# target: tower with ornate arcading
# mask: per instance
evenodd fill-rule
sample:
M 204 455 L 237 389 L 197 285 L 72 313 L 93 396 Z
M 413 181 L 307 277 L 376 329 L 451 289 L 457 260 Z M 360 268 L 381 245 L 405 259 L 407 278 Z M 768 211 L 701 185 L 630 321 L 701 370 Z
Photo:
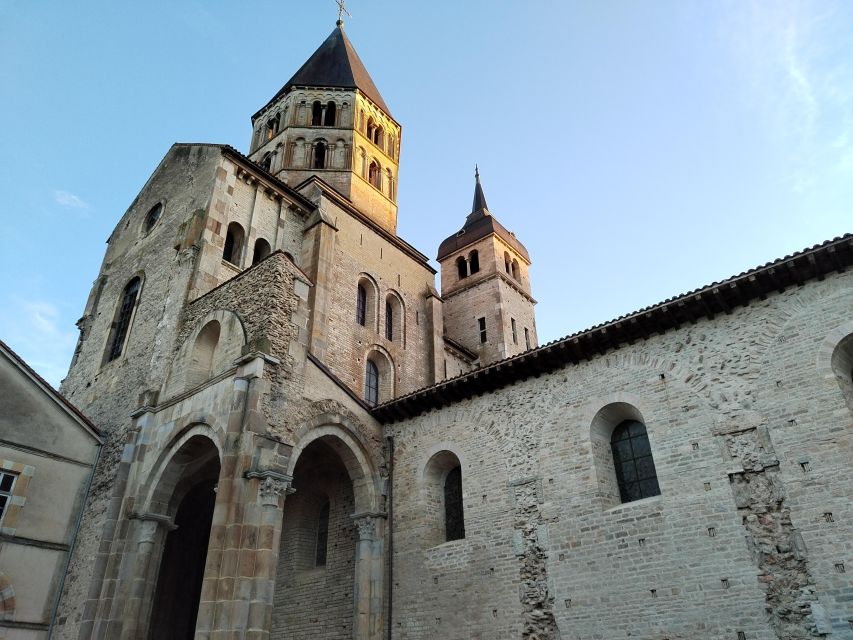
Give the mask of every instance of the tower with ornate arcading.
M 340 20 L 335 29 L 305 63 L 252 118 L 253 134 L 250 146 L 250 157 L 289 185 L 296 186 L 314 174 L 337 190 L 384 228 L 392 233 L 396 232 L 398 163 L 400 148 L 401 130 L 345 33 Z

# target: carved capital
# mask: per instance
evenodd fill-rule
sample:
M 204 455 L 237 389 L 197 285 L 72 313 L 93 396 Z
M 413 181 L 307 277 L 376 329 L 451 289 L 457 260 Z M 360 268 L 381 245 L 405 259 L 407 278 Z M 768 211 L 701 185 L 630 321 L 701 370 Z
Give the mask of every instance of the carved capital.
M 352 516 L 358 535 L 358 540 L 376 540 L 379 529 L 379 520 L 387 517 L 386 513 L 359 513 Z
M 252 479 L 256 478 L 260 480 L 258 491 L 258 501 L 262 506 L 275 507 L 279 506 L 279 498 L 290 494 L 296 491 L 291 487 L 292 477 L 284 474 L 269 470 L 251 470 L 244 475 L 248 479 Z

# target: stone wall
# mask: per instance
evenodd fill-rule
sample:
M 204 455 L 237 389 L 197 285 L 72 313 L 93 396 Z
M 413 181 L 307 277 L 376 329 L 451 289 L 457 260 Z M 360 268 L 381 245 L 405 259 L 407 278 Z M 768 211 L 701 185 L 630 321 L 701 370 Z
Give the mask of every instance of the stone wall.
M 853 637 L 849 542 L 853 538 L 852 479 L 849 463 L 853 450 L 853 418 L 829 362 L 832 346 L 853 330 L 848 318 L 853 299 L 853 273 L 807 283 L 732 312 L 613 350 L 601 356 L 388 426 L 397 443 L 394 474 L 394 638 L 538 638 L 745 639 Z M 641 417 L 648 430 L 662 495 L 624 504 L 613 494 L 597 417 L 601 410 Z M 429 458 L 442 449 L 453 451 L 462 461 L 466 538 L 425 548 L 421 541 L 432 514 L 425 513 L 423 472 Z

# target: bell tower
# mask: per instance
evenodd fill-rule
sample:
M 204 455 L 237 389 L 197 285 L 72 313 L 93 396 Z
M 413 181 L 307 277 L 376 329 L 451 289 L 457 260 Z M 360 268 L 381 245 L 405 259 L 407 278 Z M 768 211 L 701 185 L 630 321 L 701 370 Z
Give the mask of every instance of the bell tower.
M 477 169 L 475 173 L 475 186 L 472 210 L 461 229 L 443 241 L 439 248 L 437 259 L 441 266 L 441 294 L 443 301 L 444 328 L 446 336 L 478 355 L 481 367 L 537 346 L 534 306 L 536 302 L 531 294 L 528 270 L 531 264 L 527 250 L 517 238 L 494 218 L 488 208 Z
M 305 63 L 268 103 L 252 117 L 253 133 L 250 149 L 250 158 L 293 188 L 315 175 L 332 186 L 351 201 L 361 212 L 390 232 L 396 233 L 398 160 L 400 151 L 401 127 L 395 120 L 344 31 L 342 21 L 338 20 L 335 29 Z

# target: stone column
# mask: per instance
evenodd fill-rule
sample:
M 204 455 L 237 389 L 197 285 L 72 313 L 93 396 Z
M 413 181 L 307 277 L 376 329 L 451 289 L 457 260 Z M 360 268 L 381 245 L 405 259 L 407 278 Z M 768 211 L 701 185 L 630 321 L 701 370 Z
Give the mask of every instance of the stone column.
M 384 554 L 384 526 L 386 515 L 379 513 L 364 513 L 352 515 L 358 534 L 354 572 L 354 640 L 381 640 L 383 631 L 383 602 Z

